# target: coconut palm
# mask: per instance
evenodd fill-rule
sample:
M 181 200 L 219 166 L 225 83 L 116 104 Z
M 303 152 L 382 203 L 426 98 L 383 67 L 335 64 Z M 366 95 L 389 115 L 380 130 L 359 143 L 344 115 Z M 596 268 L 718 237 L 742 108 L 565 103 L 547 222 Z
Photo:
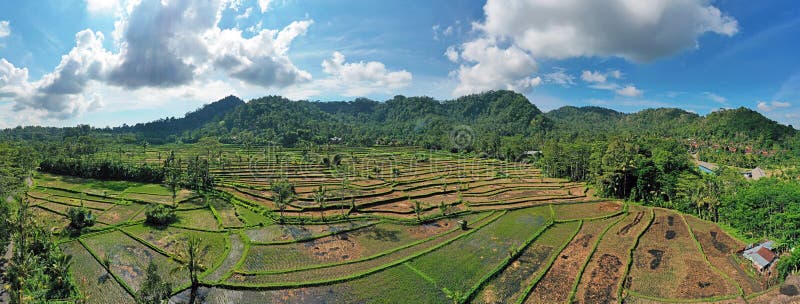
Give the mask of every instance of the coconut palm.
M 185 270 L 189 271 L 190 283 L 190 295 L 189 304 L 194 304 L 196 300 L 198 291 L 200 284 L 198 276 L 204 270 L 204 266 L 201 263 L 203 256 L 206 252 L 201 245 L 201 239 L 194 235 L 190 235 L 186 244 L 185 251 L 179 254 L 179 258 L 186 261 L 184 263 L 172 270 L 173 273 Z

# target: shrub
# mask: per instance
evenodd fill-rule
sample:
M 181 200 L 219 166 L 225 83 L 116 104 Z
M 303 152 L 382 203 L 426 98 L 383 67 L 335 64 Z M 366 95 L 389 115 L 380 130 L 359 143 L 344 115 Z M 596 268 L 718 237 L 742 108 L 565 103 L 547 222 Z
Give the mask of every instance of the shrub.
M 69 227 L 76 230 L 80 230 L 86 227 L 89 227 L 94 225 L 97 219 L 93 216 L 91 211 L 83 207 L 72 207 L 67 210 L 67 216 L 70 221 Z
M 149 208 L 145 213 L 146 217 L 146 223 L 159 226 L 169 225 L 177 220 L 177 217 L 173 208 L 168 207 L 165 205 L 161 205 L 159 204 Z

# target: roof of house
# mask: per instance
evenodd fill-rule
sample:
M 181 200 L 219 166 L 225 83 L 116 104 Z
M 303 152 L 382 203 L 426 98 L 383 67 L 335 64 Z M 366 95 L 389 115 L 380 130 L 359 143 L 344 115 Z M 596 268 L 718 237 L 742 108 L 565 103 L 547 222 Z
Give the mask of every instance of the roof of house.
M 776 255 L 771 250 L 772 246 L 772 242 L 767 242 L 763 244 L 760 244 L 744 251 L 743 254 L 744 256 L 762 268 L 767 266 L 774 261 Z

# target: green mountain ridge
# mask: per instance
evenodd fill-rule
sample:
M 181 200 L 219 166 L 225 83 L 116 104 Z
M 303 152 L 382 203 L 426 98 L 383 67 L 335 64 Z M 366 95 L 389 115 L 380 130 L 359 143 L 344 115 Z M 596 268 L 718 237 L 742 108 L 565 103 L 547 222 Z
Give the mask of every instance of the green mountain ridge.
M 541 147 L 546 140 L 565 141 L 578 141 L 652 135 L 769 147 L 798 133 L 793 127 L 779 124 L 750 109 L 742 108 L 718 111 L 702 116 L 681 109 L 669 108 L 647 109 L 633 113 L 624 113 L 601 107 L 581 107 L 567 106 L 544 113 L 524 96 L 516 92 L 501 90 L 469 95 L 450 100 L 441 101 L 428 97 L 407 97 L 400 95 L 384 102 L 361 98 L 350 101 L 295 101 L 279 96 L 267 96 L 245 102 L 234 96 L 230 96 L 188 113 L 182 118 L 168 118 L 146 123 L 107 129 L 88 129 L 111 134 L 129 134 L 149 143 L 194 142 L 203 137 L 217 137 L 224 143 L 278 144 L 286 146 L 295 146 L 302 143 L 327 144 L 331 138 L 338 137 L 347 145 L 370 145 L 377 144 L 416 145 L 437 149 L 480 151 L 494 155 Z M 0 138 L 15 139 L 41 139 L 49 136 L 56 138 L 86 133 L 87 125 L 74 128 L 21 127 L 0 131 Z M 462 132 L 461 142 L 454 142 L 454 132 Z

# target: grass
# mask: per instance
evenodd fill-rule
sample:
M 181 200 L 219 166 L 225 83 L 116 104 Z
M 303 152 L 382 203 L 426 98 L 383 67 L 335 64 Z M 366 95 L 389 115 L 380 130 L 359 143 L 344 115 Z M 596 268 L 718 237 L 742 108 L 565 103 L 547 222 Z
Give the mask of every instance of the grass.
M 121 286 L 116 281 L 98 261 L 77 241 L 63 243 L 60 247 L 65 254 L 71 255 L 73 264 L 70 271 L 82 295 L 87 301 L 87 303 L 134 303 L 132 296 Z
M 172 225 L 179 227 L 199 230 L 214 231 L 219 231 L 220 229 L 217 219 L 215 218 L 210 209 L 199 209 L 195 210 L 175 211 L 178 218 L 178 222 Z
M 513 303 L 523 296 L 527 287 L 531 285 L 538 275 L 542 275 L 558 252 L 560 247 L 565 245 L 571 238 L 579 222 L 557 223 L 551 226 L 535 239 L 533 243 L 526 247 L 504 270 L 487 282 L 473 299 L 474 303 Z
M 445 231 L 457 228 L 456 220 L 450 219 L 444 219 L 433 223 L 417 226 L 388 223 L 382 223 L 351 231 L 320 238 L 305 242 L 263 246 L 252 246 L 240 272 L 256 273 L 271 272 L 282 270 L 302 268 L 326 264 L 332 264 L 367 258 L 391 250 L 433 237 Z M 294 235 L 294 238 L 313 235 L 307 230 L 298 226 L 274 225 L 266 228 L 274 227 L 289 235 Z M 312 225 L 325 229 L 331 229 L 326 225 Z
M 522 244 L 527 236 L 546 224 L 549 214 L 549 208 L 532 208 L 510 212 L 499 219 L 467 237 L 456 241 L 435 251 L 413 260 L 408 264 L 431 277 L 442 290 L 446 289 L 451 293 L 466 294 L 471 287 L 477 284 L 483 275 L 498 266 L 503 259 L 514 253 L 510 250 L 515 249 Z
M 188 280 L 187 274 L 182 272 L 178 273 L 172 273 L 172 270 L 176 268 L 179 264 L 173 260 L 150 248 L 119 231 L 115 231 L 94 236 L 84 239 L 84 243 L 90 248 L 101 261 L 107 259 L 109 263 L 109 269 L 129 286 L 133 290 L 138 290 L 144 279 L 145 271 L 149 262 L 152 261 L 157 265 L 163 278 L 173 283 L 173 286 L 180 285 Z
M 158 229 L 142 224 L 139 224 L 121 229 L 141 242 L 145 242 L 150 248 L 154 247 L 163 252 L 173 257 L 182 254 L 189 237 L 194 236 L 198 237 L 203 245 L 201 264 L 207 267 L 211 267 L 215 262 L 224 258 L 228 234 L 226 233 L 216 233 L 183 229 L 174 227 L 167 227 L 162 229 Z
M 228 228 L 239 228 L 245 226 L 243 222 L 237 217 L 236 212 L 234 205 L 230 202 L 217 197 L 210 197 L 209 200 L 210 205 L 222 226 Z
M 145 205 L 141 204 L 132 203 L 127 205 L 119 205 L 115 206 L 108 210 L 104 212 L 98 213 L 97 218 L 97 222 L 105 223 L 111 225 L 123 223 L 132 219 L 136 215 L 141 212 Z

